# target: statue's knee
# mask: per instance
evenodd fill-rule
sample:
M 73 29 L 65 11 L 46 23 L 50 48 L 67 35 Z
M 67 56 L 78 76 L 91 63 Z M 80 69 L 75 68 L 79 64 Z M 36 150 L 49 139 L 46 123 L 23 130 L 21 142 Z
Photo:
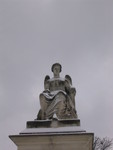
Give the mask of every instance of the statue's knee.
M 40 101 L 41 101 L 45 99 L 45 96 L 42 94 L 40 94 L 39 99 L 40 97 Z
M 66 98 L 66 97 L 63 93 L 59 93 L 59 98 L 63 100 L 67 99 Z
M 39 94 L 41 95 L 39 96 L 41 108 L 44 108 L 46 104 L 45 103 L 45 98 L 43 94 Z

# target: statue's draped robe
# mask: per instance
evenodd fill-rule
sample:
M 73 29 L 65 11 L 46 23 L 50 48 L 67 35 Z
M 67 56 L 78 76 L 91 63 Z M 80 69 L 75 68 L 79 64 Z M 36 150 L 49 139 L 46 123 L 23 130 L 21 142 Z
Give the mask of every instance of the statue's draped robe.
M 44 84 L 45 88 L 45 89 L 40 95 L 41 113 L 39 118 L 42 119 L 51 119 L 55 113 L 58 118 L 58 119 L 62 119 L 77 118 L 77 115 L 75 109 L 75 99 L 74 101 L 75 93 L 76 93 L 75 88 L 72 87 L 70 83 L 67 79 L 59 78 L 54 78 L 50 79 L 51 78 L 47 79 L 46 80 Z

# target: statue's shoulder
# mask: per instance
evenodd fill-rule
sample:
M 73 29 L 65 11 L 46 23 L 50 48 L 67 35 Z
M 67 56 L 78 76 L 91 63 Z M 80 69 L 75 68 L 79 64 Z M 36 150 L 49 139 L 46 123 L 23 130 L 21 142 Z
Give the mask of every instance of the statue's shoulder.
M 48 80 L 51 82 L 56 81 L 65 81 L 65 78 L 60 78 L 62 77 L 56 78 L 54 77 Z

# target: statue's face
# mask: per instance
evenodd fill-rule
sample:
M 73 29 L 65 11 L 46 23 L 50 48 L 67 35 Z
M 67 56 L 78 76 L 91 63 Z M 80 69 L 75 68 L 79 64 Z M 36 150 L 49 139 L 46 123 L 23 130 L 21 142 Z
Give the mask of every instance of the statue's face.
M 60 71 L 60 66 L 59 65 L 55 65 L 53 69 L 53 72 L 55 76 L 59 75 Z

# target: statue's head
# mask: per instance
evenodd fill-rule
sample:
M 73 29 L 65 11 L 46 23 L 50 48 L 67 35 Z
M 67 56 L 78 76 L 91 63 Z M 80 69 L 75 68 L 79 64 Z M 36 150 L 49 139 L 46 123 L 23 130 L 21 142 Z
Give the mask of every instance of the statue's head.
M 51 71 L 53 72 L 53 71 L 55 67 L 55 66 L 59 66 L 60 70 L 61 73 L 62 69 L 62 66 L 58 63 L 56 63 L 52 65 Z

